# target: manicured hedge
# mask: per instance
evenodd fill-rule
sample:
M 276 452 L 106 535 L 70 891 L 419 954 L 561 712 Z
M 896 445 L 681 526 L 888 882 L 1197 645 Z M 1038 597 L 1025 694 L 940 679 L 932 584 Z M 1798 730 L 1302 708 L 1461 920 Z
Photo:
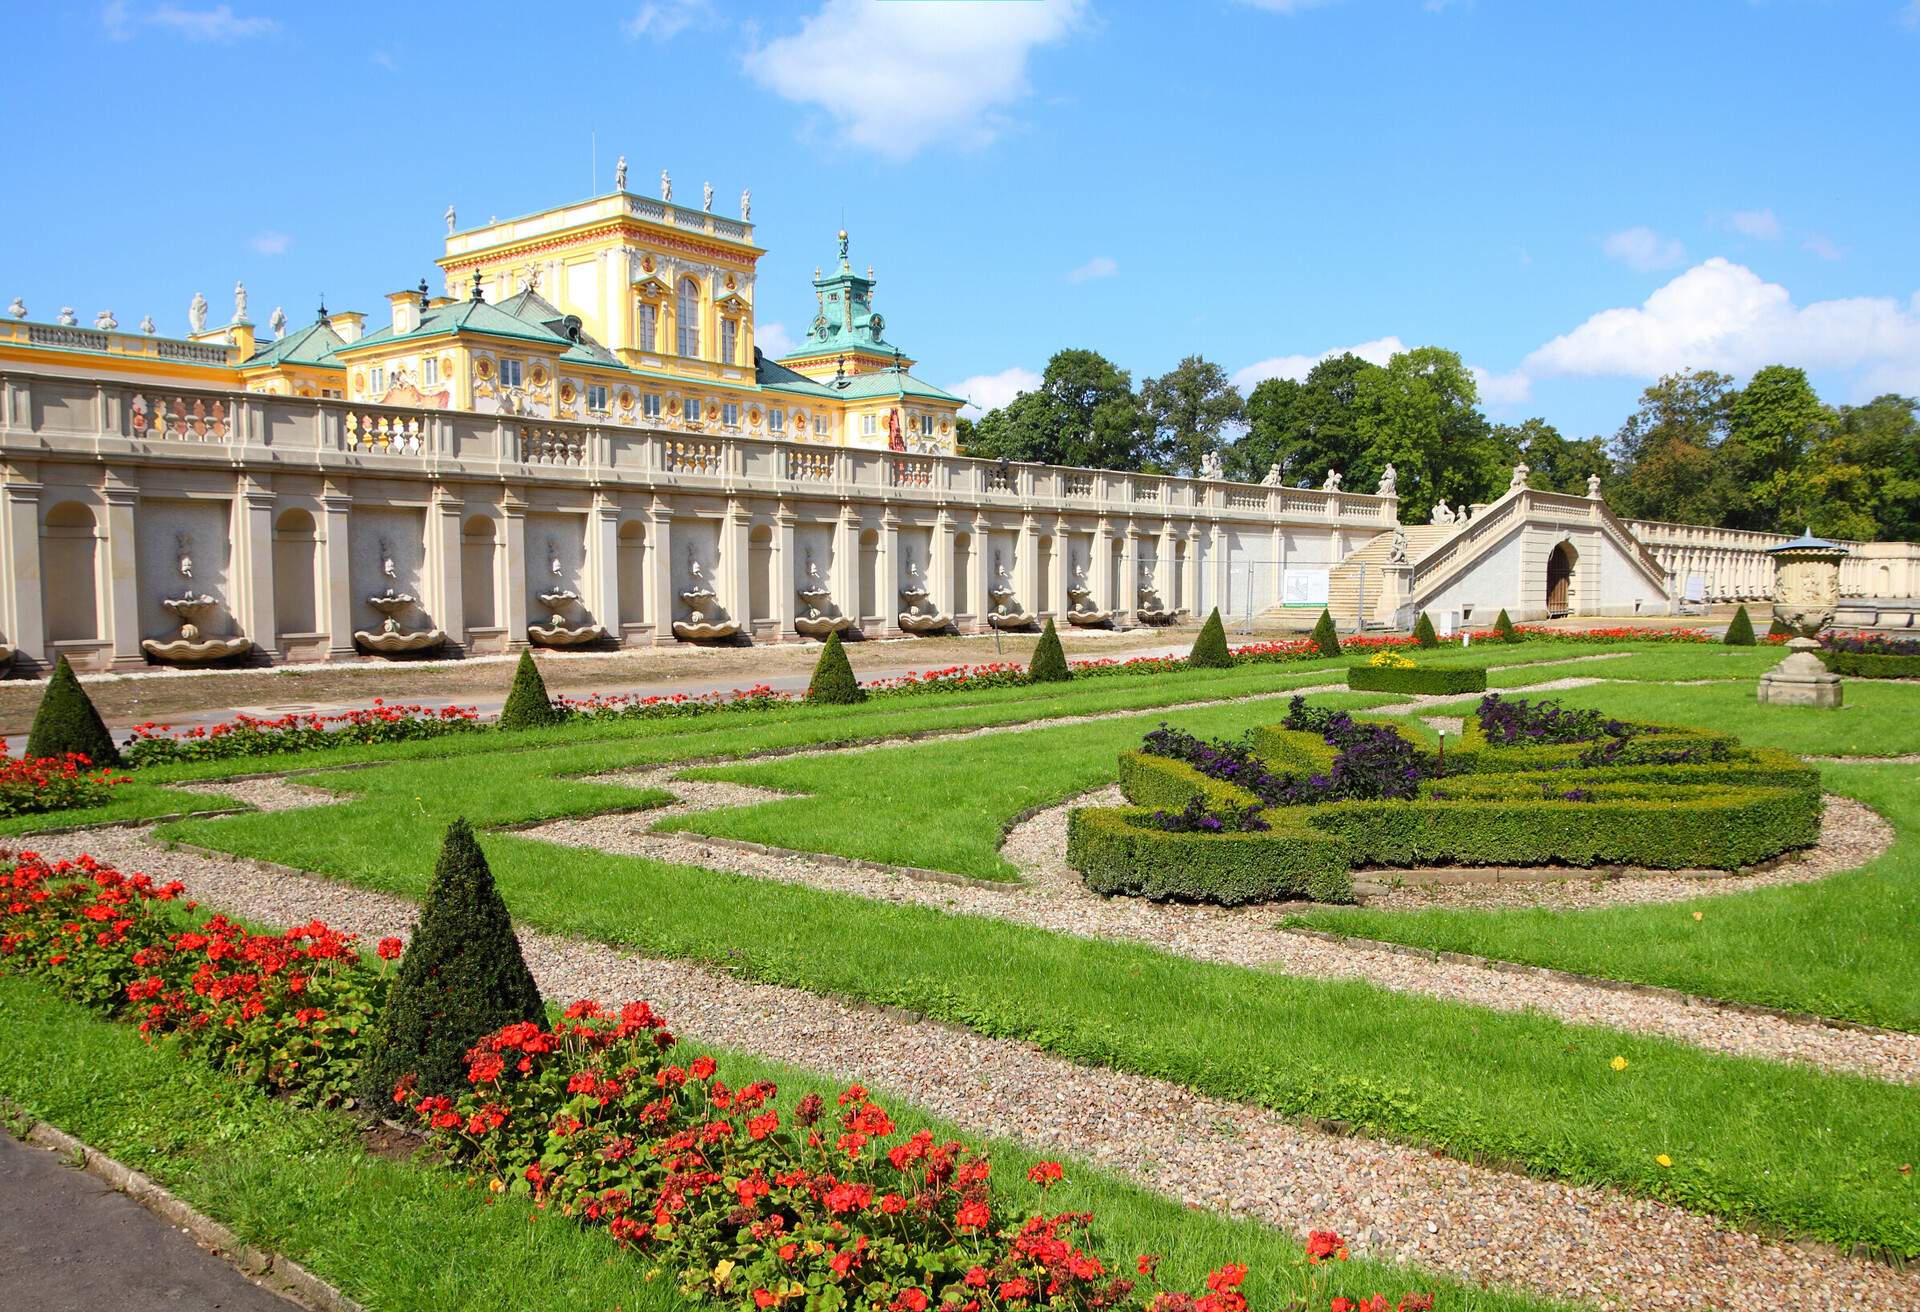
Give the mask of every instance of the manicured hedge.
M 1352 902 L 1351 859 L 1340 839 L 1306 828 L 1212 834 L 1167 832 L 1143 825 L 1153 808 L 1078 808 L 1069 815 L 1068 858 L 1092 891 L 1106 895 L 1132 895 L 1155 901 L 1205 902 L 1226 905 L 1305 898 L 1322 902 Z
M 1486 691 L 1486 670 L 1478 668 L 1434 667 L 1404 667 L 1356 665 L 1347 670 L 1347 685 L 1351 690 L 1417 694 L 1457 694 Z
M 1874 679 L 1920 678 L 1920 656 L 1906 656 L 1851 652 L 1822 651 L 1817 654 L 1830 672 L 1846 676 Z

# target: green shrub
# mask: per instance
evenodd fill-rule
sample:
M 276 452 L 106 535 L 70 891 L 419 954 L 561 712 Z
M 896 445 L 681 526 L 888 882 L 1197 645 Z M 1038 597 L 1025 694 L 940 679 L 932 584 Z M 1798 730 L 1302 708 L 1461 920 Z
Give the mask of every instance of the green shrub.
M 562 722 L 566 713 L 552 703 L 545 684 L 530 651 L 522 651 L 513 682 L 499 719 L 500 727 L 506 729 L 524 729 L 541 727 Z
M 1493 627 L 1495 635 L 1499 640 L 1511 643 L 1520 641 L 1520 637 L 1506 609 L 1502 608 L 1499 612 Z
M 1431 667 L 1398 668 L 1382 666 L 1356 665 L 1347 670 L 1347 687 L 1357 691 L 1375 691 L 1421 695 L 1453 694 L 1486 691 L 1486 671 L 1481 668 L 1453 668 Z
M 831 704 L 852 704 L 866 701 L 867 693 L 859 685 L 846 654 L 838 632 L 829 635 L 823 647 L 805 695 L 807 701 Z
M 1188 668 L 1228 668 L 1233 664 L 1219 610 L 1216 606 L 1210 613 L 1196 638 L 1188 658 Z
M 1341 649 L 1336 628 L 1331 618 L 1330 611 L 1324 610 L 1311 633 L 1311 639 L 1321 657 L 1334 657 L 1340 655 Z
M 460 818 L 449 826 L 427 895 L 379 1020 L 380 1038 L 370 1057 L 362 1085 L 363 1102 L 374 1109 L 391 1107 L 394 1085 L 412 1074 L 423 1093 L 458 1092 L 467 1088 L 465 1054 L 478 1038 L 511 1023 L 544 1020 L 543 1000 L 525 961 L 507 909 L 470 825 Z
M 1071 674 L 1053 620 L 1048 619 L 1032 656 L 1027 674 L 1029 682 L 1035 683 L 1069 681 Z
M 1816 654 L 1831 672 L 1847 676 L 1874 679 L 1920 678 L 1920 656 L 1911 656 L 1839 651 L 1821 651 Z
M 1413 637 L 1420 648 L 1434 648 L 1439 646 L 1439 639 L 1427 612 L 1421 611 L 1413 629 Z
M 1755 631 L 1746 607 L 1741 605 L 1730 623 L 1723 640 L 1725 646 L 1756 646 Z
M 1105 895 L 1131 895 L 1154 901 L 1204 902 L 1227 905 L 1305 898 L 1321 902 L 1352 902 L 1351 861 L 1339 839 L 1309 830 L 1208 834 L 1167 832 L 1144 825 L 1151 809 L 1127 808 L 1078 808 L 1069 813 L 1068 858 L 1090 890 Z
M 95 766 L 118 766 L 123 762 L 109 730 L 75 675 L 65 655 L 57 658 L 55 668 L 38 706 L 25 747 L 25 756 L 62 758 L 69 752 L 83 754 Z

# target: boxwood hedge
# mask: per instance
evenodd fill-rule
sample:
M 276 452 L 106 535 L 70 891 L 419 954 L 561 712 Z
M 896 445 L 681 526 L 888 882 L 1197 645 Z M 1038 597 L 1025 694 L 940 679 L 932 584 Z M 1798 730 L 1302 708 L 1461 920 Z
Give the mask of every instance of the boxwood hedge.
M 1817 654 L 1830 672 L 1846 676 L 1874 679 L 1920 678 L 1920 657 L 1870 653 L 1837 651 L 1822 651 Z
M 1351 690 L 1415 694 L 1457 694 L 1486 691 L 1486 671 L 1480 668 L 1422 667 L 1403 667 L 1356 665 L 1347 670 L 1347 685 Z

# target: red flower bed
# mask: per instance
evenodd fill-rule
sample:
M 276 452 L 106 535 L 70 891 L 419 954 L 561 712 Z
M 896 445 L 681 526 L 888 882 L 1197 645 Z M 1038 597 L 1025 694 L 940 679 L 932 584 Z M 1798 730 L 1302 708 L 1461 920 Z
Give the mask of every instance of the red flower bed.
M 0 744 L 0 816 L 12 816 L 99 805 L 108 800 L 112 787 L 129 781 L 125 776 L 117 776 L 109 769 L 93 770 L 89 756 L 70 752 L 61 757 L 11 757 Z
M 420 739 L 482 728 L 477 707 L 449 705 L 435 708 L 420 704 L 389 704 L 377 698 L 370 707 L 329 715 L 294 713 L 271 719 L 243 714 L 216 724 L 191 726 L 176 733 L 169 725 L 152 722 L 136 725 L 123 753 L 130 766 L 225 759 L 362 744 Z

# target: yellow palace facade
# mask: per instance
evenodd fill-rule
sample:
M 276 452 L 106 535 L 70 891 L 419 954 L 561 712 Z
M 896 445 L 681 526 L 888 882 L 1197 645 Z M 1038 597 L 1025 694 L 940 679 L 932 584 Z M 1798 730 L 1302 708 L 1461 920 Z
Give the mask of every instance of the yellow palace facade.
M 814 271 L 815 314 L 800 347 L 775 360 L 756 347 L 756 246 L 751 222 L 699 210 L 621 190 L 585 201 L 461 231 L 449 208 L 438 295 L 426 284 L 390 294 L 385 316 L 321 309 L 311 323 L 291 328 L 278 310 L 264 334 L 250 318 L 245 288 L 236 285 L 231 320 L 210 325 L 206 297 L 195 295 L 185 338 L 160 336 L 150 320 L 124 331 L 109 310 L 85 327 L 68 307 L 52 321 L 36 320 L 17 299 L 0 325 L 0 363 L 49 372 L 296 397 L 334 398 L 371 407 L 451 410 L 928 454 L 953 454 L 957 412 L 965 401 L 913 376 L 914 361 L 886 339 L 884 318 L 873 309 L 874 277 L 853 271 L 843 230 L 832 272 Z

